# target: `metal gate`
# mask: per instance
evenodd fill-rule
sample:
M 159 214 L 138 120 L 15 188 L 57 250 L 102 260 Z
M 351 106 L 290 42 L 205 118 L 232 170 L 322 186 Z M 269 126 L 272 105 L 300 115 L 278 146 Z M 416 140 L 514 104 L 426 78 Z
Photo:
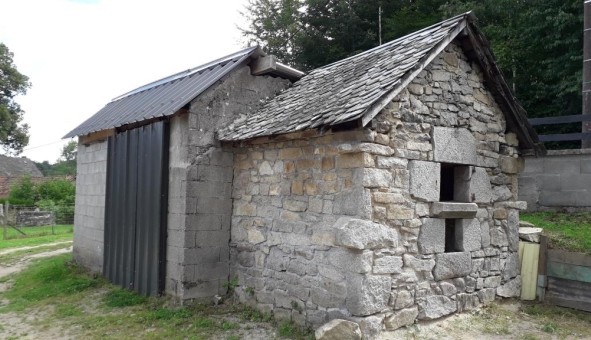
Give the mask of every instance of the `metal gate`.
M 162 121 L 119 133 L 109 138 L 108 145 L 108 161 L 104 240 L 104 275 L 113 283 L 145 295 L 158 295 L 164 289 L 166 228 L 167 214 L 168 171 L 168 122 Z

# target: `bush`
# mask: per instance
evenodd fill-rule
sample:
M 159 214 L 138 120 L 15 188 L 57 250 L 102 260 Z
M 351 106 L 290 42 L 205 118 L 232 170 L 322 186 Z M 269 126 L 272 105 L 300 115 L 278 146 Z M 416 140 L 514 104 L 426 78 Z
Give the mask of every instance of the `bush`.
M 53 179 L 39 184 L 33 183 L 30 177 L 24 176 L 19 182 L 12 186 L 9 195 L 8 200 L 11 205 L 21 205 L 36 206 L 47 209 L 58 207 L 73 206 L 75 202 L 75 184 L 65 179 Z

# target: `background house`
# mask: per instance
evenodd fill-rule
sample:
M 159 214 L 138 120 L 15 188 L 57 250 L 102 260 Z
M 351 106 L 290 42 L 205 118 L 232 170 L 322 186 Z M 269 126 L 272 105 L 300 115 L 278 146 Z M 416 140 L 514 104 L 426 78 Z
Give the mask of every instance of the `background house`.
M 519 293 L 518 256 L 518 213 L 526 204 L 517 201 L 517 175 L 523 164 L 519 154 L 544 152 L 496 65 L 486 42 L 467 13 L 349 58 L 310 72 L 306 77 L 252 48 L 142 87 L 118 98 L 66 136 L 79 136 L 74 259 L 119 284 L 150 295 L 164 291 L 181 299 L 205 298 L 224 293 L 229 278 L 238 278 L 237 292 L 241 300 L 274 313 L 278 317 L 316 325 L 336 317 L 357 318 L 368 335 L 385 327 L 395 329 L 421 319 L 432 319 L 494 300 L 495 296 L 515 296 Z
M 0 155 L 0 198 L 9 196 L 10 188 L 24 176 L 29 176 L 33 179 L 42 178 L 43 175 L 32 160 L 25 157 L 11 157 L 3 155 Z

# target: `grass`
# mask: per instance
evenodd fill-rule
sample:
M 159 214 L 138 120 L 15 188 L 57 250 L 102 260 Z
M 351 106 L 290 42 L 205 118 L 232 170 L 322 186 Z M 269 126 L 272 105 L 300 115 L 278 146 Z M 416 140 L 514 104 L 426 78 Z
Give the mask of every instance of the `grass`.
M 28 246 L 35 246 L 55 242 L 72 240 L 73 236 L 73 225 L 57 225 L 53 227 L 54 234 L 52 234 L 52 226 L 30 227 L 21 228 L 26 235 L 25 237 L 12 228 L 7 228 L 7 237 L 4 239 L 3 227 L 0 227 L 0 250 L 10 248 Z
M 591 328 L 591 313 L 579 311 L 572 309 L 537 303 L 524 303 L 522 306 L 522 312 L 535 319 L 541 324 L 541 331 L 562 336 L 589 337 Z
M 571 213 L 541 212 L 528 214 L 520 214 L 520 218 L 525 221 L 532 223 L 537 226 L 544 229 L 544 234 L 549 237 L 549 245 L 553 248 L 579 252 L 591 253 L 591 212 Z
M 0 315 L 10 312 L 25 316 L 35 312 L 38 321 L 33 321 L 33 326 L 40 330 L 55 328 L 58 324 L 75 337 L 86 338 L 135 338 L 158 339 L 164 338 L 185 339 L 208 339 L 213 337 L 223 339 L 240 339 L 244 337 L 244 332 L 256 327 L 262 337 L 273 337 L 273 333 L 285 338 L 298 339 L 310 339 L 313 335 L 290 323 L 277 324 L 270 315 L 240 304 L 224 304 L 217 306 L 198 304 L 180 307 L 166 297 L 148 298 L 111 285 L 101 278 L 90 275 L 71 263 L 71 255 L 61 255 L 55 257 L 36 260 L 27 269 L 11 277 L 12 288 L 0 294 L 0 300 L 8 299 L 9 303 L 0 308 Z
M 68 262 L 72 255 L 68 254 L 45 259 L 34 264 L 28 269 L 15 276 L 12 288 L 3 294 L 4 297 L 10 300 L 10 304 L 0 309 L 0 312 L 18 310 L 23 310 L 32 306 L 38 305 L 48 299 L 62 296 L 66 296 L 81 292 L 99 285 L 99 281 L 87 276 L 77 267 Z

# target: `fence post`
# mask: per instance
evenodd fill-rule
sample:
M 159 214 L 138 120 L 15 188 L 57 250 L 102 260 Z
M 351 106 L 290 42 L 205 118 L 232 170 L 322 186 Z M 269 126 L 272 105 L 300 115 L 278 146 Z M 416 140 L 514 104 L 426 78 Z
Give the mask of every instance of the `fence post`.
M 538 301 L 543 302 L 545 297 L 545 292 L 547 285 L 547 278 L 546 274 L 547 270 L 547 246 L 548 240 L 547 236 L 541 235 L 540 238 L 540 246 L 538 266 L 538 276 L 537 289 Z
M 3 239 L 6 240 L 8 235 L 7 236 L 8 220 L 8 215 L 9 203 L 7 200 L 5 203 L 3 227 Z

